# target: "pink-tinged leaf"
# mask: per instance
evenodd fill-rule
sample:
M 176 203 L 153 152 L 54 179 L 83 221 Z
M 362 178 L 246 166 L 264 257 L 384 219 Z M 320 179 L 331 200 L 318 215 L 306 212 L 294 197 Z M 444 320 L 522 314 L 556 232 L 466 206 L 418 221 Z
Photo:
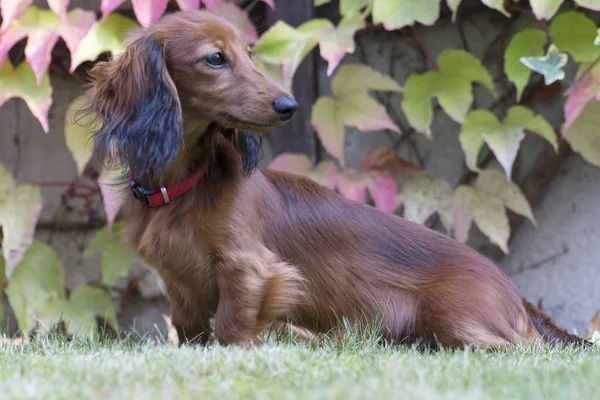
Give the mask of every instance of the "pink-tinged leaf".
M 107 17 L 117 8 L 123 3 L 126 1 L 124 0 L 102 0 L 100 7 L 100 8 L 102 15 L 102 20 L 103 20 Z
M 268 5 L 273 9 L 276 9 L 275 1 L 273 0 L 263 0 L 263 2 L 264 2 Z
M 34 0 L 0 0 L 0 13 L 2 17 L 2 24 L 0 27 L 0 33 L 4 33 L 4 32 L 16 18 L 18 18 L 33 1 Z M 0 60 L 0 62 L 4 60 Z
M 3 189 L 0 195 L 0 224 L 3 235 L 2 248 L 5 261 L 5 270 L 6 276 L 10 278 L 15 267 L 19 263 L 28 247 L 32 243 L 36 225 L 42 208 L 42 201 L 39 188 L 29 185 L 16 186 L 12 177 L 8 171 L 4 167 L 0 165 L 0 186 Z
M 217 7 L 224 1 L 222 0 L 202 0 L 202 2 L 207 9 L 211 11 L 213 11 Z
M 309 158 L 305 155 L 300 153 L 282 153 L 276 157 L 272 160 L 268 167 L 269 169 L 301 175 L 305 175 L 312 167 L 312 163 Z
M 366 203 L 366 190 L 368 189 L 374 202 L 376 207 L 387 212 L 393 212 L 395 208 L 396 183 L 389 175 L 378 172 L 361 173 L 351 168 L 339 172 L 338 179 L 337 189 L 343 196 L 351 200 L 362 203 Z
M 374 148 L 365 154 L 361 162 L 361 167 L 363 171 L 376 171 L 385 172 L 393 176 L 405 176 L 412 177 L 430 174 L 427 170 L 421 168 L 416 165 L 409 162 L 403 158 L 394 150 L 388 147 Z
M 567 95 L 567 99 L 565 103 L 565 121 L 561 132 L 563 137 L 571 125 L 581 113 L 587 104 L 595 97 L 600 97 L 600 68 L 596 67 L 591 70 L 571 89 Z M 581 65 L 578 72 L 578 76 L 588 67 L 585 65 Z
M 42 77 L 51 61 L 51 52 L 60 35 L 64 39 L 71 52 L 75 51 L 79 43 L 91 28 L 95 20 L 95 14 L 90 11 L 75 9 L 68 13 L 66 22 L 62 22 L 52 11 L 41 10 L 33 6 L 27 9 L 4 33 L 0 39 L 0 60 L 4 59 L 7 53 L 13 45 L 22 39 L 28 37 L 25 54 L 34 71 L 38 85 L 41 84 Z
M 199 8 L 200 6 L 200 0 L 176 0 L 177 4 L 180 9 L 185 11 L 188 10 L 195 10 Z
M 167 8 L 168 0 L 155 0 L 151 1 L 145 0 L 132 0 L 133 9 L 135 14 L 138 21 L 142 27 L 147 27 L 157 20 L 163 15 Z
M 61 20 L 61 21 L 66 22 L 67 18 L 67 9 L 70 2 L 70 0 L 48 0 L 48 4 L 50 8 Z
M 107 168 L 102 171 L 98 180 L 98 184 L 100 188 L 103 200 L 104 208 L 107 220 L 107 226 L 109 231 L 110 231 L 117 215 L 123 204 L 124 200 L 116 184 L 115 185 L 117 179 L 121 178 L 123 172 L 121 168 L 117 166 L 118 167 Z
M 213 13 L 229 21 L 237 28 L 244 38 L 249 44 L 255 44 L 258 40 L 258 34 L 254 25 L 246 12 L 233 3 L 229 3 L 223 2 L 213 9 Z
M 273 159 L 268 168 L 274 170 L 305 176 L 328 188 L 333 190 L 337 184 L 337 167 L 332 161 L 322 161 L 313 168 L 311 160 L 306 155 L 298 153 L 283 153 Z
M 355 45 L 354 36 L 357 30 L 361 29 L 365 24 L 364 18 L 362 14 L 358 12 L 354 12 L 344 17 L 340 22 L 335 30 L 325 35 L 319 43 L 321 56 L 328 62 L 327 76 L 330 76 L 337 67 L 346 54 L 352 54 L 355 50 Z
M 52 88 L 47 73 L 44 74 L 40 85 L 37 84 L 35 75 L 29 63 L 25 62 L 21 63 L 15 70 L 9 61 L 5 61 L 0 68 L 0 106 L 5 103 L 8 99 L 15 97 L 21 98 L 25 101 L 33 115 L 39 120 L 45 132 L 49 131 L 47 114 L 52 103 Z

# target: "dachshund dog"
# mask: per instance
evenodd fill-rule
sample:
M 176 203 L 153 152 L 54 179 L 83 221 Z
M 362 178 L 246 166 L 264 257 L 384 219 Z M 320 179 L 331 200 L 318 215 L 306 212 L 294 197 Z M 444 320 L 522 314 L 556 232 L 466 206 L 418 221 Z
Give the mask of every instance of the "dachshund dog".
M 135 254 L 160 275 L 165 285 L 175 327 L 181 342 L 205 344 L 213 336 L 222 345 L 254 346 L 259 342 L 257 336 L 273 323 L 287 322 L 316 334 L 341 330 L 341 319 L 357 323 L 379 320 L 382 341 L 399 344 L 422 343 L 445 347 L 477 346 L 488 347 L 505 346 L 520 342 L 583 343 L 581 339 L 562 330 L 519 294 L 515 285 L 497 265 L 470 248 L 445 235 L 364 204 L 351 201 L 309 179 L 295 175 L 257 168 L 261 148 L 254 134 L 266 132 L 291 120 L 298 106 L 290 92 L 255 68 L 250 48 L 232 23 L 203 10 L 168 14 L 148 28 L 141 28 L 128 35 L 125 51 L 107 62 L 98 63 L 91 72 L 91 82 L 86 92 L 89 108 L 82 112 L 95 114 L 101 124 L 95 135 L 97 153 L 106 160 L 116 156 L 129 173 L 122 185 L 128 208 L 128 222 L 123 235 Z

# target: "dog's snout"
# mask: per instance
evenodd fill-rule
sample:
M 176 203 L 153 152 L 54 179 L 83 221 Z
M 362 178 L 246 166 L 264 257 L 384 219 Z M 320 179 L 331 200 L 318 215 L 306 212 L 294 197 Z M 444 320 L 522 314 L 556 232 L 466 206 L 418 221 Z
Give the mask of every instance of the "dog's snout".
M 298 108 L 298 104 L 294 98 L 282 96 L 275 99 L 272 105 L 274 110 L 279 114 L 281 121 L 286 121 L 291 119 Z

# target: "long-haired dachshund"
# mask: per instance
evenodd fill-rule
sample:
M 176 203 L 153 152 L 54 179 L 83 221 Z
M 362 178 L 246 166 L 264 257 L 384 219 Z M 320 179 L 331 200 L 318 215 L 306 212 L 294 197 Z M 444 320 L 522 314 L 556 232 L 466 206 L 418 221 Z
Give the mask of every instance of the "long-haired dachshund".
M 315 333 L 339 330 L 341 321 L 379 320 L 382 338 L 389 343 L 420 343 L 454 347 L 468 345 L 495 347 L 519 342 L 584 343 L 578 338 L 555 326 L 550 319 L 521 297 L 512 281 L 496 264 L 450 237 L 363 204 L 350 201 L 304 177 L 257 168 L 260 148 L 252 133 L 263 133 L 290 120 L 298 106 L 291 94 L 255 67 L 250 49 L 232 24 L 203 10 L 169 14 L 150 27 L 130 33 L 124 53 L 93 68 L 87 95 L 89 109 L 103 121 L 96 134 L 96 148 L 101 157 L 116 156 L 129 171 L 124 187 L 130 214 L 124 236 L 136 255 L 157 271 L 164 281 L 172 311 L 172 320 L 181 341 L 205 344 L 213 334 L 210 321 L 214 316 L 214 336 L 219 343 L 251 346 L 271 323 L 286 321 Z

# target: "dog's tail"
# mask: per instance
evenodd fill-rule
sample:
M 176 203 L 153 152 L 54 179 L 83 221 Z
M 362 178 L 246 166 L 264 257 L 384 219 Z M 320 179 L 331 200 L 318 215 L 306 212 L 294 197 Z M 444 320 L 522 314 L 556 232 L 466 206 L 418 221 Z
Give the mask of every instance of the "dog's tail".
M 574 345 L 577 347 L 588 347 L 592 343 L 575 335 L 571 334 L 557 326 L 549 317 L 527 300 L 524 297 L 522 300 L 531 323 L 538 331 L 546 343 L 547 343 L 553 346 L 560 344 L 567 345 Z

